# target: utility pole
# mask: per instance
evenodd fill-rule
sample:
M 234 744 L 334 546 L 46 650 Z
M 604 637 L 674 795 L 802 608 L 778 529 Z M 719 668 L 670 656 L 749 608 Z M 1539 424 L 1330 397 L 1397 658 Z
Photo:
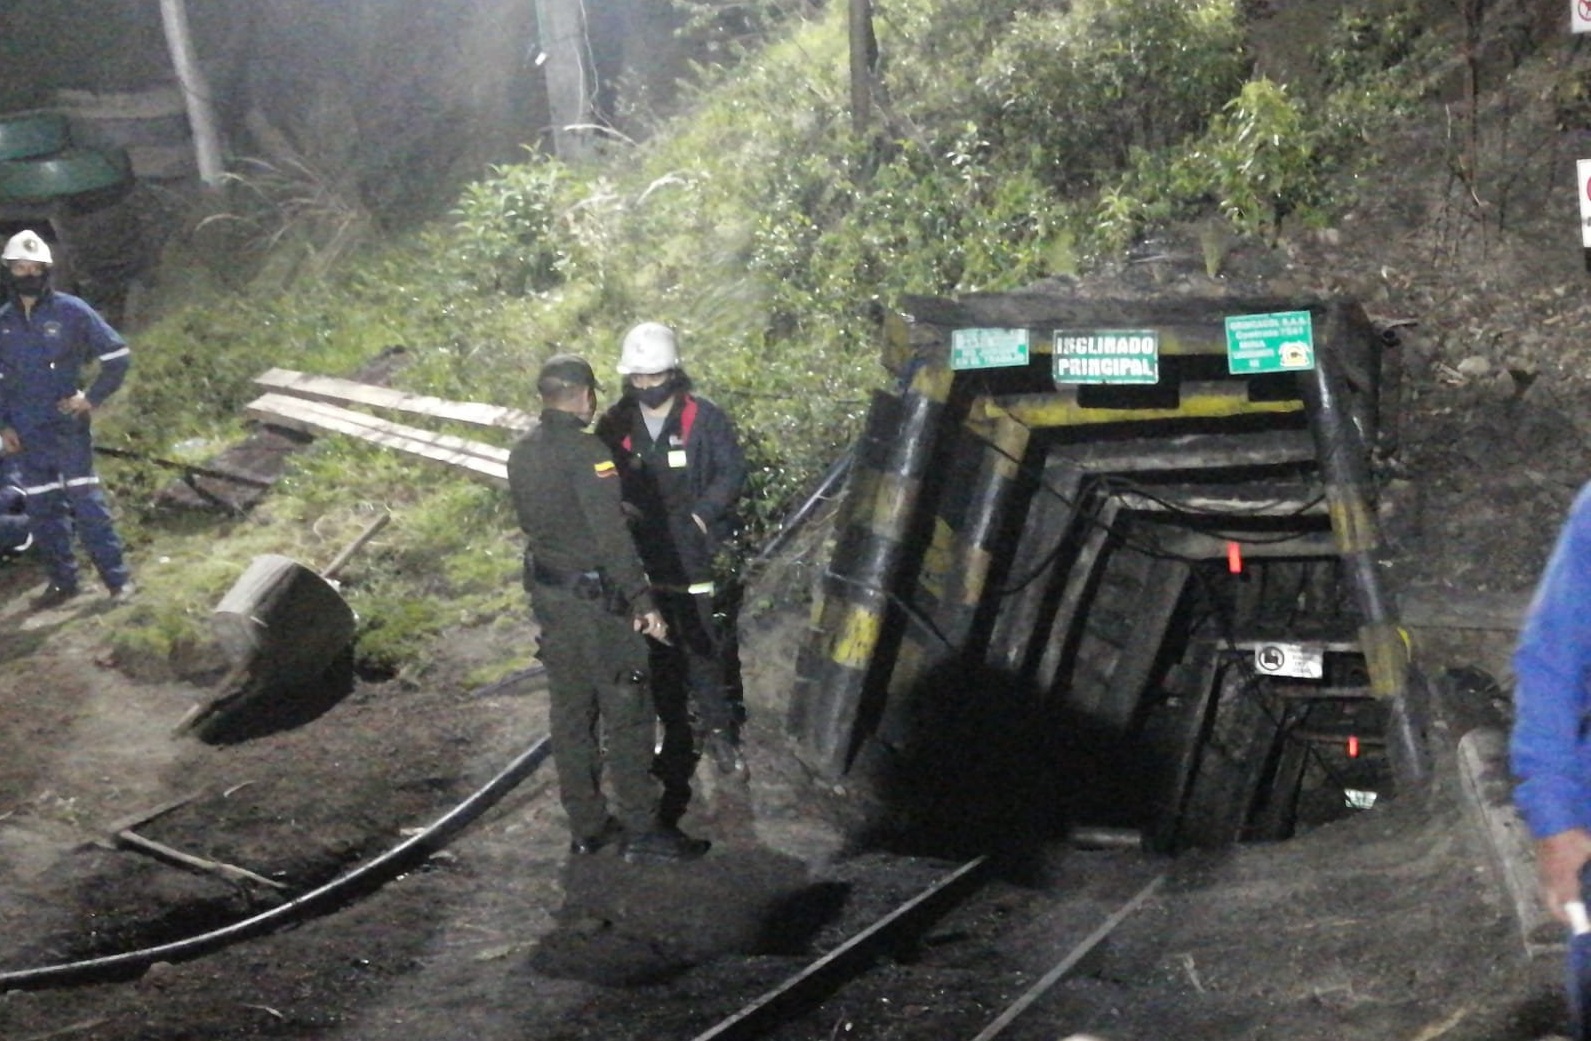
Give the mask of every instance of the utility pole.
M 539 52 L 536 62 L 543 67 L 552 126 L 554 154 L 567 162 L 582 159 L 589 155 L 591 137 L 586 129 L 592 121 L 592 102 L 587 65 L 586 27 L 581 0 L 536 0 Z
M 872 82 L 877 60 L 877 44 L 873 29 L 871 0 L 849 0 L 850 88 L 853 129 L 859 136 L 865 134 L 871 122 L 872 96 Z
M 211 90 L 195 55 L 183 0 L 160 0 L 162 22 L 173 66 L 182 90 L 195 149 L 198 172 L 201 182 L 212 189 L 219 184 L 223 173 L 220 143 Z

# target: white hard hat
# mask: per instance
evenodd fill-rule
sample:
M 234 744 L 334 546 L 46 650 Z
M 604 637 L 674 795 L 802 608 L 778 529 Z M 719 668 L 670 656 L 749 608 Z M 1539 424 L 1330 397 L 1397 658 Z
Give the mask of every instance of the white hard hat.
M 38 234 L 30 230 L 25 230 L 11 237 L 0 254 L 0 259 L 5 262 L 20 261 L 32 261 L 49 265 L 53 263 L 52 255 L 48 246 Z
M 622 375 L 662 373 L 678 367 L 679 363 L 676 335 L 670 327 L 658 322 L 644 322 L 633 327 L 625 334 L 621 346 L 621 356 L 616 370 Z

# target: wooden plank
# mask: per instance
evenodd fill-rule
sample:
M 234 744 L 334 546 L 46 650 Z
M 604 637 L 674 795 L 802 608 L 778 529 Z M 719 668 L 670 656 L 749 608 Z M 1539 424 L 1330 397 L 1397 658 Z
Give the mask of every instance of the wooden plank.
M 333 405 L 275 394 L 266 394 L 245 406 L 245 415 L 271 424 L 314 433 L 336 433 L 354 437 L 407 454 L 460 469 L 472 476 L 506 488 L 508 449 L 406 426 Z
M 1530 833 L 1512 802 L 1507 755 L 1508 736 L 1500 728 L 1478 727 L 1464 734 L 1457 746 L 1463 802 L 1470 820 L 1485 841 L 1492 856 L 1493 866 L 1511 903 L 1525 949 L 1532 956 L 1561 953 L 1563 932 L 1545 909 L 1538 894 L 1534 848 Z
M 1167 438 L 1085 442 L 1055 447 L 1046 465 L 1072 464 L 1089 472 L 1126 472 L 1196 470 L 1307 463 L 1315 461 L 1315 445 L 1308 431 L 1276 431 L 1272 432 L 1217 435 L 1185 435 Z
M 1400 620 L 1407 626 L 1426 628 L 1444 628 L 1506 631 L 1517 631 L 1521 628 L 1532 597 L 1533 592 L 1489 592 L 1435 588 L 1409 590 L 1398 597 Z
M 532 414 L 518 409 L 476 402 L 460 402 L 424 395 L 418 395 L 341 378 L 321 376 L 273 367 L 253 380 L 262 387 L 294 397 L 338 405 L 358 405 L 466 423 L 471 425 L 524 432 L 534 426 L 538 420 Z
M 1316 486 L 1278 482 L 1262 487 L 1182 485 L 1144 485 L 1142 490 L 1121 490 L 1110 496 L 1124 509 L 1146 512 L 1183 512 L 1233 515 L 1237 518 L 1315 516 L 1327 513 L 1327 502 Z
M 292 456 L 314 441 L 313 435 L 271 424 L 258 425 L 245 439 L 207 458 L 204 464 L 212 470 L 245 474 L 260 483 L 241 484 L 234 480 L 212 478 L 199 473 L 188 473 L 164 487 L 157 495 L 160 506 L 186 510 L 220 510 L 237 515 L 245 514 L 269 493 L 270 486 L 285 470 Z M 354 378 L 368 385 L 383 385 L 410 357 L 402 348 L 388 347 L 361 366 L 354 374 Z

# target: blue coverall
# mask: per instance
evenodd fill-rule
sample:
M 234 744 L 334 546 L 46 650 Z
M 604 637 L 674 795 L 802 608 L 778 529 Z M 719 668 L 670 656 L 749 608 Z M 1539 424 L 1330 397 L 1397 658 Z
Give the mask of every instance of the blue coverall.
M 1591 702 L 1586 685 L 1591 678 L 1591 487 L 1589 483 L 1579 491 L 1537 588 L 1513 658 L 1516 677 L 1515 714 L 1510 751 L 1512 772 L 1519 782 L 1514 794 L 1515 804 L 1535 837 L 1541 839 L 1575 828 L 1591 828 Z
M 97 363 L 98 371 L 84 395 L 96 409 L 120 387 L 129 367 L 130 353 L 125 341 L 85 300 L 47 288 L 26 316 L 15 298 L 0 308 L 0 428 L 14 429 L 23 447 L 18 461 L 37 553 L 47 569 L 52 585 L 68 590 L 78 589 L 78 567 L 72 546 L 75 529 L 108 590 L 115 592 L 128 582 L 129 573 L 108 504 L 93 466 L 90 418 L 63 414 L 57 404 L 79 392 L 82 370 Z

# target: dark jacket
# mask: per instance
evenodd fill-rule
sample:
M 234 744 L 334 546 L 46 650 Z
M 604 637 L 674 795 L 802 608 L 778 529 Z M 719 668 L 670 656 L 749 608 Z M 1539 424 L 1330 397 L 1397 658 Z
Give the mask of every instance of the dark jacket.
M 710 399 L 686 391 L 678 395 L 657 439 L 650 437 L 637 402 L 627 397 L 610 408 L 598 421 L 597 434 L 612 452 L 622 474 L 624 499 L 631 506 L 637 546 L 656 583 L 693 582 L 711 578 L 713 556 L 738 527 L 737 503 L 746 483 L 747 469 L 743 451 L 729 416 Z M 708 530 L 703 534 L 690 517 L 699 516 Z
M 579 572 L 601 570 L 611 584 L 629 600 L 632 612 L 638 615 L 652 610 L 647 577 L 639 561 L 622 513 L 619 475 L 611 455 L 598 438 L 585 431 L 579 417 L 558 410 L 544 410 L 538 426 L 513 445 L 507 466 L 510 491 L 519 522 L 526 535 L 530 554 L 553 570 Z

